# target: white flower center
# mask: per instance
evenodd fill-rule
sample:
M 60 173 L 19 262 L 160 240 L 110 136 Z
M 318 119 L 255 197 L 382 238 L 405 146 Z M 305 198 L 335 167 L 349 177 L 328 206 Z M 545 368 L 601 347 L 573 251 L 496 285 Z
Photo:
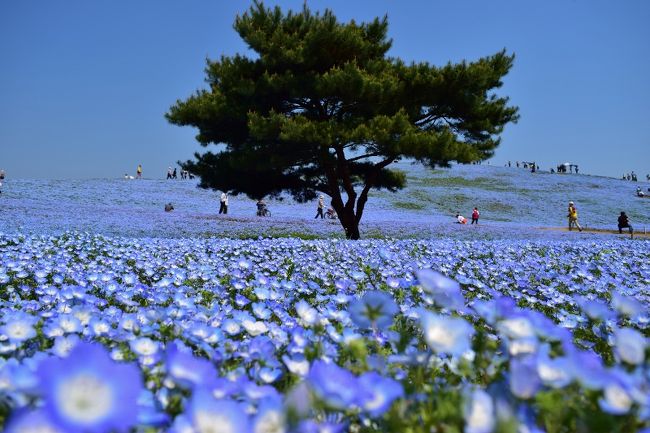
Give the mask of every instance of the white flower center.
M 217 414 L 205 411 L 196 411 L 194 418 L 194 427 L 198 433 L 237 433 L 233 424 L 230 418 L 223 414 Z
M 285 433 L 286 429 L 283 415 L 279 412 L 274 410 L 268 410 L 264 415 L 259 418 L 256 423 L 254 427 L 254 433 Z
M 137 342 L 136 345 L 137 352 L 141 355 L 145 356 L 149 356 L 155 354 L 158 350 L 158 346 L 152 341 L 148 339 L 144 339 Z
M 607 401 L 614 407 L 620 410 L 624 411 L 628 411 L 632 405 L 632 401 L 630 397 L 625 390 L 615 384 L 606 387 L 604 391 L 604 395 Z
M 383 393 L 379 392 L 373 392 L 372 399 L 365 401 L 364 406 L 365 410 L 373 410 L 378 408 L 382 406 L 386 401 L 385 395 Z
M 29 334 L 30 326 L 23 322 L 15 322 L 7 324 L 7 334 L 9 338 L 20 339 L 24 338 Z
M 81 373 L 60 384 L 57 391 L 57 400 L 61 411 L 64 416 L 75 422 L 85 424 L 90 424 L 98 421 L 107 416 L 113 410 L 114 396 L 113 390 L 108 382 L 94 375 L 86 373 Z
M 454 343 L 454 336 L 452 332 L 444 327 L 439 325 L 435 325 L 433 326 L 429 326 L 426 331 L 426 339 L 432 344 L 444 349 L 452 347 Z

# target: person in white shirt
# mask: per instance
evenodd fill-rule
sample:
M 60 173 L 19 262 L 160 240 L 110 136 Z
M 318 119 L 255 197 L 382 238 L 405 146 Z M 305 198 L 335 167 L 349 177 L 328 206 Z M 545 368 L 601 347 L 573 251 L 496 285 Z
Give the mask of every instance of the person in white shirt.
M 227 214 L 228 208 L 228 196 L 226 192 L 222 192 L 220 200 L 220 205 L 219 214 Z
M 315 219 L 316 219 L 320 216 L 322 220 L 324 217 L 324 206 L 325 208 L 324 201 L 324 196 L 322 195 L 320 195 L 318 203 L 317 212 Z

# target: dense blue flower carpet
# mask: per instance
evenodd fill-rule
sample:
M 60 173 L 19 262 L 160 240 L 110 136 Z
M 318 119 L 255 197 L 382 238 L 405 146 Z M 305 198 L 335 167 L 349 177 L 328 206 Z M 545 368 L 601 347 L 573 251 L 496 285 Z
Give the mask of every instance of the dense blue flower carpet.
M 70 232 L 52 236 L 10 234 L 0 236 L 0 418 L 6 432 L 334 432 L 511 432 L 566 431 L 637 432 L 650 427 L 649 309 L 650 301 L 650 249 L 647 242 L 601 239 L 560 241 L 528 240 L 459 241 L 455 240 L 320 240 L 134 239 Z

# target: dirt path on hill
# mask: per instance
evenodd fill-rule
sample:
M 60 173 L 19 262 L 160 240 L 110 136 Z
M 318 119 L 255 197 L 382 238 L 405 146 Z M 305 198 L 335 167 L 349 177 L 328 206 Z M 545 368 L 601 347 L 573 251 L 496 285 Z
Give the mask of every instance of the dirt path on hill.
M 629 237 L 629 232 L 625 228 L 622 234 L 618 234 L 618 230 L 598 229 L 590 228 L 586 228 L 581 232 L 585 233 L 600 234 L 606 235 L 607 234 L 619 236 L 624 237 Z M 564 227 L 538 227 L 539 230 L 559 231 L 564 232 L 569 232 L 568 228 Z M 650 232 L 645 233 L 642 231 L 639 232 L 635 231 L 634 234 L 634 238 L 639 238 L 650 239 Z M 572 232 L 579 232 L 575 228 Z

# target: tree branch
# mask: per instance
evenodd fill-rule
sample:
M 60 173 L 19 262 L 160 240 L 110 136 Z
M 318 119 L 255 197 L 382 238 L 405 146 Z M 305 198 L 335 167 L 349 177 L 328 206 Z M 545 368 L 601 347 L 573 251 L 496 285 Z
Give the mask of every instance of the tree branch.
M 353 162 L 358 160 L 374 156 L 379 156 L 382 154 L 379 152 L 372 152 L 374 153 L 370 153 L 352 158 L 346 160 L 349 164 L 349 162 Z

